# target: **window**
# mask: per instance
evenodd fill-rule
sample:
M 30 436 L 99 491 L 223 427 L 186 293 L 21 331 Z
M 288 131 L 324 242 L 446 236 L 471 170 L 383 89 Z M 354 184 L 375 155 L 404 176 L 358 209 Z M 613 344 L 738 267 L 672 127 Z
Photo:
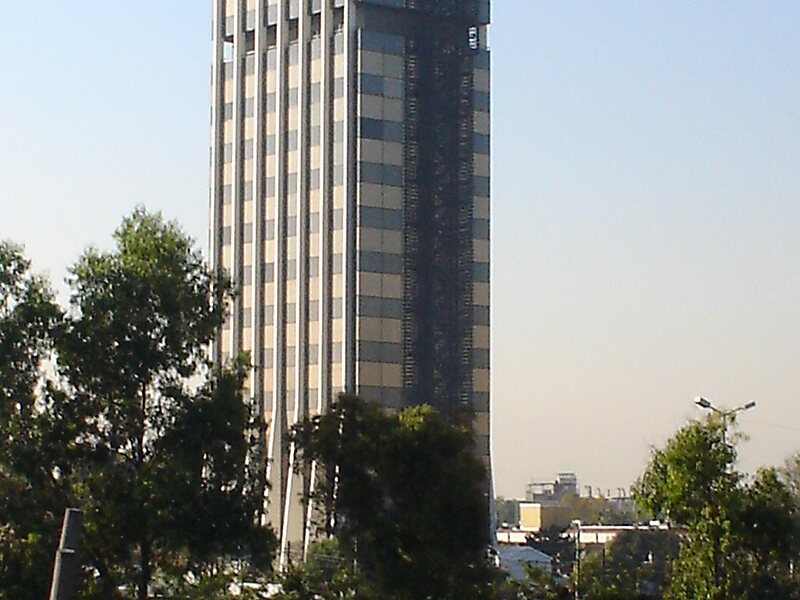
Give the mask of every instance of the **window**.
M 403 219 L 402 210 L 392 209 L 387 209 L 365 206 L 359 206 L 359 223 L 361 227 L 368 227 L 382 229 L 401 230 L 403 226 Z
M 334 98 L 340 98 L 344 96 L 344 88 L 345 90 L 344 82 L 344 78 L 339 77 L 334 79 Z
M 367 183 L 385 184 L 395 186 L 402 186 L 403 176 L 403 171 L 402 167 L 377 163 L 361 162 L 361 180 Z
M 490 180 L 488 177 L 484 177 L 476 176 L 474 179 L 475 196 L 488 197 L 490 193 Z
M 474 109 L 477 111 L 481 111 L 488 112 L 490 109 L 490 96 L 488 92 L 478 91 L 476 90 L 474 93 Z
M 473 280 L 480 282 L 488 282 L 490 275 L 490 269 L 488 263 L 473 263 Z
M 475 239 L 481 239 L 486 240 L 490 239 L 490 234 L 489 221 L 484 219 L 473 219 L 473 234 Z
M 270 283 L 274 282 L 274 267 L 275 267 L 274 263 L 264 263 L 262 267 L 262 279 L 264 283 Z
M 473 134 L 473 142 L 474 152 L 478 154 L 488 154 L 490 151 L 490 139 L 488 135 L 480 134 Z

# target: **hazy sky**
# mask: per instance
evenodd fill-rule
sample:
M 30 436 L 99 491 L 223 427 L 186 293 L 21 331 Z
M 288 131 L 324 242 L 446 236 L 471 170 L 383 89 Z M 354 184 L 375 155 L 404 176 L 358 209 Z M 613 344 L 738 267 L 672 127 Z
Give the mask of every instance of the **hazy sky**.
M 520 496 L 530 478 L 545 479 L 564 469 L 577 472 L 581 484 L 614 489 L 630 484 L 645 465 L 651 445 L 662 443 L 686 418 L 700 415 L 691 400 L 701 394 L 729 407 L 754 399 L 759 405 L 740 420 L 750 439 L 742 449 L 743 468 L 778 463 L 800 447 L 800 4 L 794 2 L 682 1 L 659 2 L 494 0 L 493 5 L 493 446 L 497 493 Z M 210 0 L 63 1 L 3 1 L 0 25 L 0 203 L 0 237 L 23 242 L 36 267 L 62 281 L 66 268 L 87 244 L 106 245 L 120 218 L 140 202 L 178 220 L 205 247 L 207 222 Z

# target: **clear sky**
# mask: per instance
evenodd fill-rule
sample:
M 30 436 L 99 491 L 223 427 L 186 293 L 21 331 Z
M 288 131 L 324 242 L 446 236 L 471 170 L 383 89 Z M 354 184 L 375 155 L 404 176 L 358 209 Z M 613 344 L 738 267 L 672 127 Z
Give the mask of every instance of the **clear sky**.
M 577 472 L 581 484 L 613 490 L 630 484 L 645 465 L 651 445 L 662 443 L 686 418 L 700 415 L 691 400 L 700 394 L 729 407 L 754 399 L 759 406 L 740 419 L 750 439 L 741 449 L 744 469 L 781 462 L 800 447 L 800 4 L 795 2 L 685 1 L 658 2 L 494 0 L 493 5 L 493 446 L 497 492 L 508 496 L 521 495 L 528 480 L 550 478 L 563 469 Z M 36 267 L 61 282 L 68 266 L 87 244 L 106 245 L 120 218 L 139 202 L 179 220 L 202 246 L 206 245 L 209 118 L 210 0 L 139 0 L 135 2 L 6 0 L 0 22 L 0 203 L 0 237 L 23 242 Z

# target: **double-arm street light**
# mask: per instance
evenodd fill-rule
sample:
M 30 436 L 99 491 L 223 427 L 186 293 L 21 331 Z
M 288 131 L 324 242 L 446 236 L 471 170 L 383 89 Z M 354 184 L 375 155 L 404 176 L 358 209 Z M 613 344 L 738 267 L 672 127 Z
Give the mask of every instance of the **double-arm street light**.
M 727 442 L 727 430 L 729 422 L 733 420 L 738 413 L 754 408 L 756 406 L 756 402 L 752 401 L 732 409 L 725 409 L 714 406 L 706 397 L 696 397 L 695 402 L 699 407 L 716 413 L 722 418 L 723 424 L 723 442 Z

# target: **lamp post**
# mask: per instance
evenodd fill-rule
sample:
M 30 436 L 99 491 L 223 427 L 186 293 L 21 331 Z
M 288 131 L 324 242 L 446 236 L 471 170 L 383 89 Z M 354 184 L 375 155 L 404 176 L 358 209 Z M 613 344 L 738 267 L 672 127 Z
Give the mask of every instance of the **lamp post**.
M 756 402 L 752 401 L 732 409 L 723 409 L 715 406 L 705 397 L 700 396 L 695 399 L 695 403 L 701 408 L 712 411 L 721 416 L 723 423 L 723 442 L 727 443 L 727 433 L 728 423 L 734 419 L 737 414 L 753 408 L 756 406 Z
M 580 589 L 581 567 L 580 542 L 582 521 L 578 519 L 574 519 L 571 523 L 576 529 L 575 562 L 576 566 L 575 573 L 575 577 L 574 596 L 575 600 L 580 600 Z

